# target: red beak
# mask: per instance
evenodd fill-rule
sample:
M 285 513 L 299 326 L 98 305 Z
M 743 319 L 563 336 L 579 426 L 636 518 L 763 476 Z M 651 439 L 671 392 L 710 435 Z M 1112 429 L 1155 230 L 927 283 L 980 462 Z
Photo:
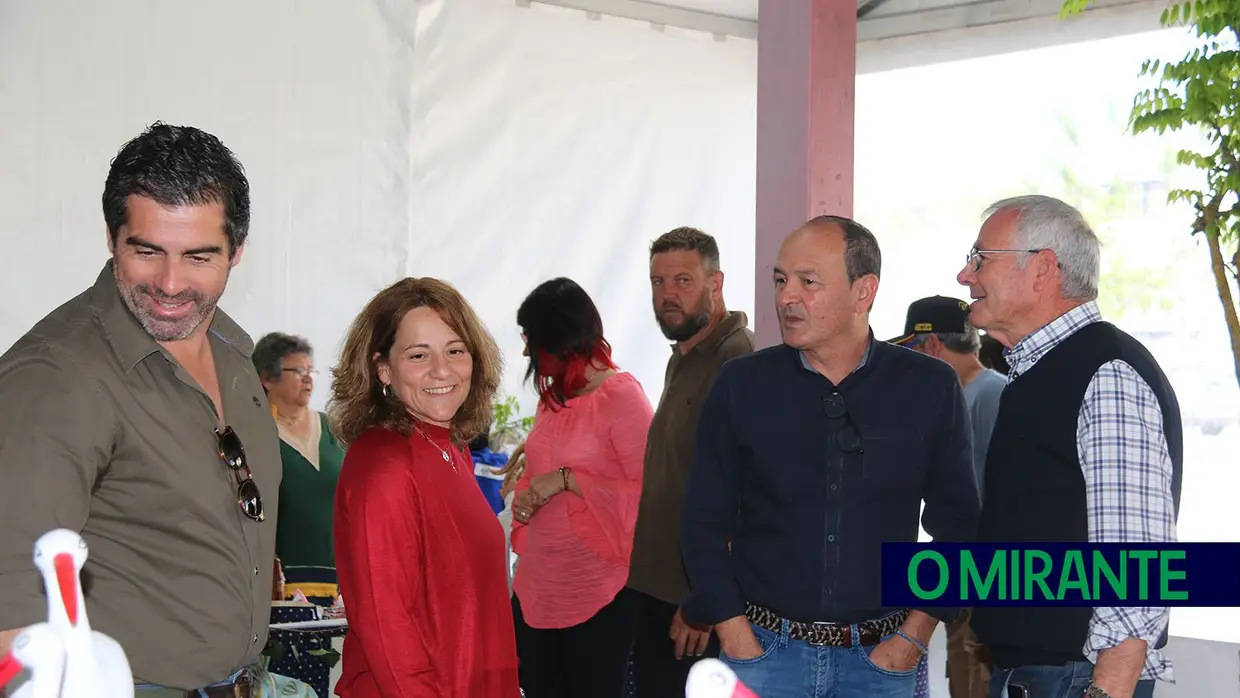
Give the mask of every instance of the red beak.
M 77 571 L 72 556 L 67 553 L 62 553 L 55 556 L 54 564 L 61 596 L 71 625 L 76 626 L 79 604 Z
M 9 654 L 7 654 L 0 659 L 0 688 L 2 688 L 12 681 L 25 667 Z

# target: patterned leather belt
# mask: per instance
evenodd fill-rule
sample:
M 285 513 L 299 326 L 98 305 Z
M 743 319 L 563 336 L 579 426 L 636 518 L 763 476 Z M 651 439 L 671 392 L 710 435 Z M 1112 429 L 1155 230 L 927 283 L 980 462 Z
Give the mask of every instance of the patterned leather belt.
M 909 611 L 905 609 L 879 619 L 864 621 L 858 624 L 859 636 L 853 637 L 853 626 L 826 622 L 808 623 L 796 621 L 789 621 L 789 637 L 816 646 L 850 647 L 855 646 L 872 646 L 881 642 L 883 638 L 896 632 L 908 617 Z M 781 632 L 784 619 L 780 616 L 767 608 L 747 603 L 746 614 L 747 618 L 756 625 L 776 633 Z

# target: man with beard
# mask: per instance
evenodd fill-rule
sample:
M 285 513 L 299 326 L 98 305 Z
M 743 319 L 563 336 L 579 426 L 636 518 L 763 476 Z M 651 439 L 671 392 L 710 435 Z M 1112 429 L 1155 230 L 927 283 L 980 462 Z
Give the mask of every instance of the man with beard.
M 252 342 L 236 323 L 216 307 L 233 267 L 241 261 L 250 219 L 249 186 L 240 162 L 217 138 L 198 129 L 156 124 L 125 145 L 111 164 L 102 198 L 110 256 L 92 287 L 50 313 L 0 357 L 0 509 L 6 516 L 0 539 L 0 650 L 5 649 L 20 628 L 46 618 L 46 604 L 31 556 L 35 539 L 52 528 L 80 531 L 90 550 L 84 573 L 91 625 L 121 643 L 144 695 L 249 695 L 249 671 L 265 644 L 270 613 L 277 501 L 281 472 L 276 426 L 250 357 Z
M 744 313 L 725 309 L 719 249 L 714 238 L 698 229 L 679 227 L 654 240 L 650 252 L 650 275 L 654 315 L 664 335 L 675 342 L 667 365 L 663 392 L 648 433 L 642 491 L 627 589 L 638 611 L 633 660 L 636 695 L 642 698 L 682 698 L 691 665 L 697 658 L 719 654 L 709 626 L 689 625 L 678 607 L 690 590 L 681 559 L 679 539 L 687 478 L 691 467 L 698 412 L 720 366 L 729 359 L 753 352 L 754 340 Z

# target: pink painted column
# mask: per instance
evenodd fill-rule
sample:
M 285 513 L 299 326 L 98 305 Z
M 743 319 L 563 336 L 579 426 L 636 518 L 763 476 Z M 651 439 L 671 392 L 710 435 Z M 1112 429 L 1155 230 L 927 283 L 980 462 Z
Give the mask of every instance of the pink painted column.
M 857 0 L 760 0 L 758 40 L 755 327 L 759 348 L 781 342 L 774 300 L 773 267 L 782 238 L 807 220 L 824 213 L 851 216 L 853 204 L 854 122 L 857 27 Z

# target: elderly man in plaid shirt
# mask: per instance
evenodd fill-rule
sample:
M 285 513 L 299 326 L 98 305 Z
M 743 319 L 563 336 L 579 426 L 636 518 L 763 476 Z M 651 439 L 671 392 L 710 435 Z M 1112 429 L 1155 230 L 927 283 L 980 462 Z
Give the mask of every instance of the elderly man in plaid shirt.
M 1078 211 L 1058 199 L 1026 195 L 992 204 L 958 281 L 971 289 L 970 321 L 1003 343 L 1011 369 L 988 450 L 980 540 L 1158 543 L 1175 542 L 1183 453 L 1180 410 L 1173 390 L 1154 358 L 1139 342 L 1102 319 L 1097 303 L 1100 252 L 1098 239 Z M 973 628 L 989 647 L 994 668 L 991 697 L 1152 697 L 1156 680 L 1173 681 L 1171 661 L 1163 653 L 1170 609 L 1163 607 L 1087 608 L 974 608 Z

